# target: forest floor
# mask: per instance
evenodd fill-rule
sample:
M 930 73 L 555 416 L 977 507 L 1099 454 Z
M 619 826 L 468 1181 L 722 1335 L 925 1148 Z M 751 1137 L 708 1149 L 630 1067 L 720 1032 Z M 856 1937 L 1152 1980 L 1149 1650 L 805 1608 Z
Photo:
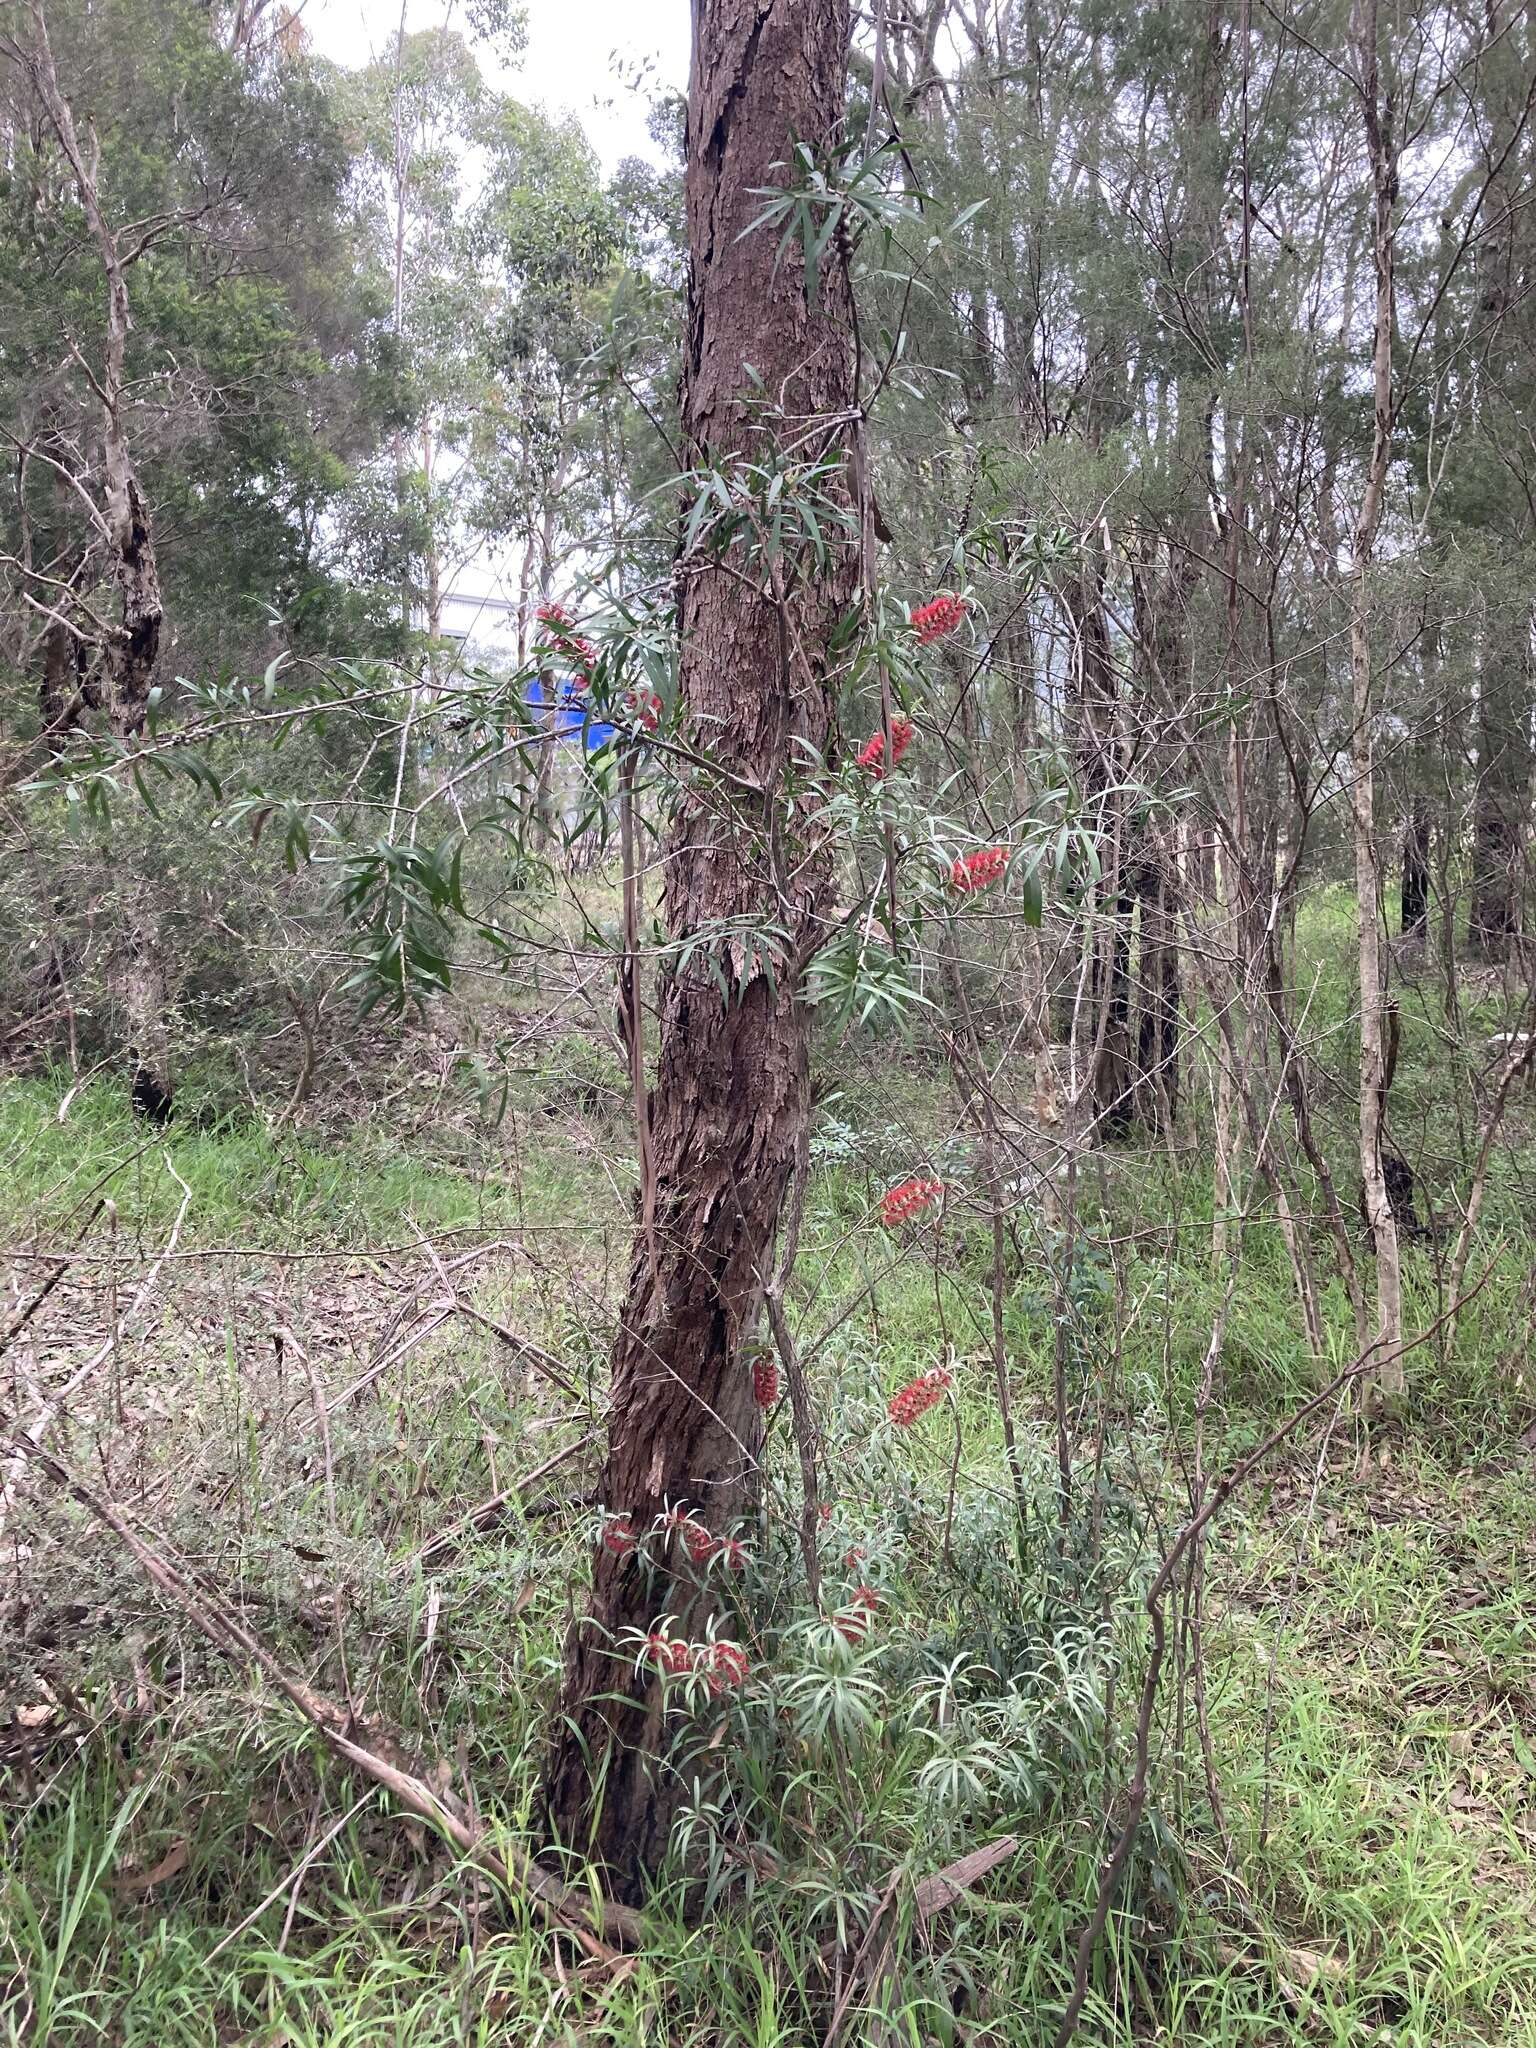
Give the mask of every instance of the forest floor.
M 947 1660 L 1013 1656 L 993 1559 L 1010 1489 L 989 1392 L 985 1234 L 960 1217 L 919 1256 L 899 1258 L 869 1221 L 871 1197 L 913 1159 L 959 1157 L 944 1078 L 912 1056 L 840 1065 L 841 1094 L 823 1103 L 795 1303 L 826 1414 L 835 1539 L 881 1589 L 878 1630 L 853 1650 L 825 1649 L 787 1591 L 793 1546 L 762 1535 L 766 1707 L 719 1725 L 762 1856 L 712 1870 L 708 1913 L 657 1900 L 651 1944 L 613 1968 L 563 1959 L 521 1907 L 317 1748 L 250 1668 L 228 1665 L 143 1579 L 120 1545 L 32 1470 L 4 1469 L 0 1515 L 0 2025 L 32 2044 L 716 2043 L 893 2042 L 1048 2044 L 1067 1993 L 1106 1826 L 1124 1795 L 1134 1658 L 1101 1720 L 1092 1690 L 1186 1499 L 1199 1368 L 1213 1305 L 1210 1192 L 1197 1158 L 1117 1160 L 1091 1191 L 1071 1374 L 1077 1483 L 1104 1502 L 1110 1622 L 1063 1623 L 1059 1585 L 1027 1616 L 1037 1650 L 1027 1730 L 941 1672 Z M 630 1166 L 622 1074 L 583 1038 L 547 1035 L 498 1118 L 408 1040 L 370 1102 L 315 1099 L 294 1129 L 228 1105 L 149 1131 L 106 1079 L 0 1081 L 7 1326 L 72 1254 L 0 1364 L 0 1398 L 84 1478 L 197 1568 L 296 1673 L 400 1734 L 514 1836 L 528 1825 L 570 1611 L 593 1532 L 605 1327 L 626 1271 Z M 1274 1454 L 1217 1525 L 1207 1556 L 1202 1670 L 1211 1765 L 1167 1698 L 1149 1824 L 1095 1970 L 1082 2040 L 1453 2048 L 1460 2042 L 1536 2043 L 1536 1539 L 1529 1128 L 1516 1117 L 1478 1250 L 1484 1281 L 1455 1341 L 1414 1353 L 1408 1414 L 1367 1434 L 1346 1404 L 1330 1404 Z M 1207 1431 L 1206 1470 L 1221 1472 L 1315 1391 L 1276 1242 L 1253 1220 Z M 837 2013 L 843 1964 L 891 1871 L 923 1875 L 1007 1830 L 1019 1846 L 985 1881 L 903 1937 Z M 1026 1261 L 1013 1273 L 1008 1325 L 1030 1484 L 1051 1512 L 1053 1316 Z M 883 1426 L 885 1395 L 942 1357 L 955 1368 L 954 1401 L 902 1437 Z M 972 1728 L 964 1751 L 904 1718 L 908 1694 L 940 1695 Z M 1444 1280 L 1430 1251 L 1411 1257 L 1410 1310 L 1428 1325 Z M 782 1416 L 769 1437 L 773 1499 L 797 1483 Z

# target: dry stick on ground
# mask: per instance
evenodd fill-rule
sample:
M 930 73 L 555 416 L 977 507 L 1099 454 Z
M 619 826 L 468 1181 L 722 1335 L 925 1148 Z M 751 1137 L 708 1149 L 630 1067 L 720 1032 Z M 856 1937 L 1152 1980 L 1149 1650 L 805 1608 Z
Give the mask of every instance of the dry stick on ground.
M 582 1391 L 547 1351 L 461 1298 L 448 1269 L 430 1240 L 422 1233 L 418 1232 L 425 1250 L 447 1294 L 451 1308 L 491 1332 L 503 1343 L 527 1359 L 537 1372 L 573 1399 L 584 1399 Z
M 71 1259 L 67 1256 L 60 1256 L 54 1269 L 32 1296 L 12 1317 L 0 1333 L 0 1355 L 4 1352 L 31 1322 L 69 1270 Z M 99 1212 L 101 1203 L 91 1217 Z
M 381 1745 L 389 1739 L 375 1735 L 372 1742 L 343 1709 L 289 1673 L 247 1625 L 170 1553 L 168 1546 L 139 1533 L 124 1510 L 89 1486 L 71 1469 L 5 1417 L 0 1423 L 12 1454 L 33 1464 L 122 1542 L 148 1577 L 226 1656 L 252 1661 L 338 1757 L 365 1773 L 408 1810 L 435 1827 L 505 1888 L 522 1894 L 548 1926 L 571 1937 L 593 1960 L 616 1961 L 615 1941 L 639 1946 L 645 1931 L 639 1914 L 623 1906 L 576 1892 L 509 1845 L 494 1850 L 454 1794 L 436 1787 L 418 1761 L 398 1750 L 390 1756 Z
M 38 1442 L 66 1402 L 107 1359 L 115 1355 L 127 1324 L 140 1313 L 168 1259 L 173 1258 L 193 1195 L 166 1152 L 163 1156 L 167 1170 L 184 1193 L 167 1241 L 140 1285 L 125 1315 L 113 1315 L 110 1331 L 99 1347 L 35 1413 L 22 1427 L 28 1440 Z M 9 1515 L 21 1469 L 20 1457 L 13 1452 L 0 1491 L 0 1531 Z M 98 1201 L 92 1217 L 105 1205 Z
M 1088 1995 L 1091 1960 L 1105 1927 L 1113 1898 L 1136 1839 L 1147 1799 L 1152 1725 L 1166 1649 L 1163 1602 L 1185 1553 L 1272 1451 L 1343 1390 L 1383 1367 L 1400 1367 L 1401 1355 L 1382 1359 L 1378 1340 L 1370 1340 L 1358 1356 L 1273 1430 L 1222 1479 L 1169 1548 L 1145 1595 L 1144 1606 L 1151 1627 L 1152 1643 L 1142 1688 L 1134 1738 L 1134 1771 L 1125 1802 L 1125 1818 L 1101 1872 L 1094 1910 L 1079 1939 L 1072 1990 L 1053 2047 L 1068 2048 Z M 1480 1292 L 1496 1267 L 1492 1261 L 1466 1295 L 1399 1349 L 1402 1355 L 1427 1343 L 1458 1309 Z M 1224 1298 L 1216 1316 L 1216 1342 L 1229 1304 Z
M 207 1968 L 236 1940 L 258 1922 L 262 1916 L 291 1886 L 295 1888 L 313 1863 L 374 1797 L 378 1787 L 374 1785 L 348 1809 L 304 1854 L 262 1901 L 219 1941 L 204 1960 L 203 1967 Z
M 974 1849 L 941 1870 L 919 1881 L 913 1891 L 914 1913 L 919 1928 L 954 1903 L 967 1891 L 1018 1850 L 1018 1838 L 1010 1834 Z M 861 1981 L 878 1974 L 890 1945 L 890 1936 L 880 1941 L 871 1964 L 869 1958 L 899 1891 L 901 1868 L 891 1871 L 862 1937 L 847 1976 L 837 1998 L 823 2048 L 834 2048 Z
M 399 1559 L 391 1570 L 403 1573 L 416 1565 L 427 1569 L 443 1554 L 452 1549 L 462 1536 L 487 1525 L 517 1496 L 527 1492 L 544 1477 L 597 1441 L 598 1431 L 590 1430 L 560 1450 L 510 1487 L 499 1491 L 439 1532 L 416 1550 Z

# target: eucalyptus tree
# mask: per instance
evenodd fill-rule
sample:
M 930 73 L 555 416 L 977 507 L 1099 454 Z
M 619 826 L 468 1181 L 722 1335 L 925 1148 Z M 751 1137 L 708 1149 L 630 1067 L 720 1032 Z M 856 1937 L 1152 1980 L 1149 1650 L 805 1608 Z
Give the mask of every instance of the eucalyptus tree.
M 843 255 L 786 245 L 754 224 L 799 149 L 821 164 L 839 144 L 850 31 L 846 0 L 769 0 L 749 18 L 727 0 L 701 0 L 695 10 L 686 176 L 690 255 L 684 352 L 683 425 L 693 485 L 734 505 L 719 552 L 687 563 L 679 591 L 682 716 L 711 759 L 680 791 L 668 833 L 666 921 L 677 956 L 661 989 L 656 1077 L 646 1105 L 639 1223 L 615 1347 L 602 1496 L 611 1521 L 596 1551 L 590 1610 L 572 1633 L 546 1799 L 555 1829 L 575 1847 L 591 1846 L 629 1896 L 663 1856 L 685 1784 L 664 1759 L 664 1683 L 646 1640 L 673 1623 L 702 1633 L 715 1603 L 692 1570 L 682 1522 L 726 1539 L 754 1492 L 761 1428 L 749 1353 L 769 1280 L 782 1207 L 810 1119 L 810 1017 L 802 973 L 824 932 L 834 877 L 799 770 L 828 747 L 834 708 L 834 634 L 852 599 L 859 558 L 846 529 L 846 454 L 855 395 L 852 301 Z M 753 508 L 769 480 L 820 501 L 823 541 L 788 555 L 767 551 Z M 768 917 L 782 929 L 777 961 L 742 941 Z M 719 1682 L 745 1675 L 740 1646 L 716 1644 Z
M 83 848 L 52 834 L 53 812 L 13 792 L 57 756 L 59 778 L 103 736 L 120 755 L 136 752 L 177 672 L 272 656 L 274 616 L 302 643 L 324 643 L 326 615 L 363 625 L 365 608 L 339 594 L 330 525 L 353 460 L 374 436 L 368 267 L 341 208 L 346 151 L 304 52 L 216 37 L 196 0 L 151 7 L 142 0 L 26 0 L 0 16 L 0 82 L 8 174 L 0 207 L 0 424 L 12 450 L 12 487 L 0 509 L 5 731 L 11 832 L 45 833 L 53 859 L 34 858 L 46 922 L 79 937 L 109 886 L 114 912 L 112 1007 L 136 1052 L 137 1090 L 147 1106 L 169 1102 L 168 1015 L 176 996 L 164 942 L 165 893 L 147 811 L 129 834 Z

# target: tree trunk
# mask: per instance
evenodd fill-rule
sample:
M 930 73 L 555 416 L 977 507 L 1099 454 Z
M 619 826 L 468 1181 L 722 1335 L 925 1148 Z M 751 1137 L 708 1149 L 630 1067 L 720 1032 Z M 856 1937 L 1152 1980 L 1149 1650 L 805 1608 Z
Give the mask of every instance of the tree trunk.
M 99 147 L 92 136 L 89 154 L 81 145 L 71 106 L 60 86 L 41 4 L 33 0 L 33 43 L 28 58 L 37 93 L 64 152 L 88 228 L 102 265 L 107 289 L 106 328 L 100 378 L 92 378 L 102 409 L 103 531 L 109 548 L 120 604 L 120 625 L 104 636 L 102 654 L 107 706 L 114 732 L 125 738 L 139 733 L 145 723 L 164 621 L 152 522 L 131 459 L 124 424 L 126 345 L 132 324 L 127 279 L 130 264 L 104 214 L 99 187 Z
M 1401 1268 L 1398 1230 L 1386 1183 L 1383 1132 L 1389 1076 L 1387 1042 L 1388 1012 L 1374 810 L 1377 708 L 1373 692 L 1369 578 L 1382 511 L 1395 415 L 1392 352 L 1395 323 L 1395 208 L 1398 186 L 1398 161 L 1390 98 L 1382 99 L 1377 48 L 1377 0 L 1360 0 L 1355 26 L 1362 111 L 1373 190 L 1372 249 L 1375 290 L 1373 337 L 1373 439 L 1360 506 L 1351 536 L 1349 638 L 1353 720 L 1352 797 L 1360 982 L 1359 1134 L 1363 1205 L 1376 1253 L 1376 1370 L 1369 1391 L 1393 1400 L 1404 1392 Z M 1368 1332 L 1358 1331 L 1363 1349 Z
M 1526 808 L 1528 797 L 1529 749 L 1525 736 L 1531 708 L 1525 660 L 1497 646 L 1486 651 L 1480 681 L 1477 778 L 1473 820 L 1472 889 L 1468 934 L 1470 946 L 1488 960 L 1504 960 L 1520 930 Z
M 1144 833 L 1144 855 L 1137 879 L 1140 908 L 1138 981 L 1140 1005 L 1136 1047 L 1136 1108 L 1145 1129 L 1166 1135 L 1174 1130 L 1178 1111 L 1182 996 L 1178 950 L 1178 909 L 1173 851 L 1162 833 L 1147 827 Z
M 1428 799 L 1416 794 L 1411 802 L 1403 843 L 1400 931 L 1404 941 L 1416 941 L 1422 948 L 1427 942 L 1429 895 L 1430 888 L 1431 818 Z
M 592 1850 L 617 1894 L 633 1899 L 664 1854 L 685 1781 L 667 1768 L 660 1682 L 636 1646 L 664 1614 L 682 1636 L 698 1639 L 715 1608 L 711 1593 L 658 1524 L 681 1507 L 717 1534 L 728 1530 L 755 1494 L 760 1431 L 748 1358 L 788 1179 L 809 1117 L 809 1015 L 799 996 L 797 964 L 812 950 L 830 897 L 826 862 L 808 854 L 809 815 L 784 794 L 785 777 L 830 731 L 829 637 L 853 595 L 857 559 L 851 543 L 799 579 L 783 562 L 765 591 L 763 563 L 685 561 L 681 581 L 681 694 L 696 744 L 709 750 L 723 775 L 697 778 L 683 791 L 668 834 L 666 917 L 673 943 L 702 940 L 662 986 L 658 1075 L 649 1106 L 655 1183 L 644 1191 L 628 1291 L 614 1346 L 603 1503 L 640 1538 L 639 1548 L 597 1546 L 590 1612 L 573 1630 L 544 1800 L 551 1829 L 576 1851 Z M 800 458 L 841 448 L 853 397 L 852 302 L 841 260 L 830 259 L 812 298 L 798 257 L 767 230 L 744 234 L 761 210 L 760 188 L 779 185 L 794 137 L 821 151 L 839 131 L 849 33 L 848 0 L 695 0 L 686 182 L 691 262 L 682 396 L 690 459 L 745 485 L 738 463 L 767 461 L 792 440 Z M 765 975 L 747 947 L 707 939 L 726 919 L 788 926 L 790 962 Z M 726 1001 L 702 954 L 709 944 L 732 989 Z

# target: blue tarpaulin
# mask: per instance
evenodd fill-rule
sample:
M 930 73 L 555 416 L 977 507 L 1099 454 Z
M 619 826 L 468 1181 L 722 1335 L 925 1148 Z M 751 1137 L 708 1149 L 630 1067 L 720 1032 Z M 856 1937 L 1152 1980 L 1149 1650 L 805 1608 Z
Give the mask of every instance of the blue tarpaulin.
M 554 721 L 557 737 L 583 738 L 587 752 L 594 752 L 613 740 L 618 728 L 591 715 L 589 694 L 578 687 L 573 677 L 566 677 L 555 680 Z M 541 725 L 547 723 L 548 701 L 544 682 L 536 677 L 530 685 L 527 700 L 529 708 Z

